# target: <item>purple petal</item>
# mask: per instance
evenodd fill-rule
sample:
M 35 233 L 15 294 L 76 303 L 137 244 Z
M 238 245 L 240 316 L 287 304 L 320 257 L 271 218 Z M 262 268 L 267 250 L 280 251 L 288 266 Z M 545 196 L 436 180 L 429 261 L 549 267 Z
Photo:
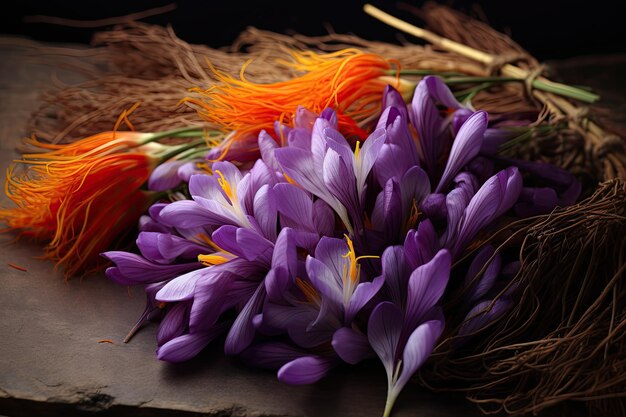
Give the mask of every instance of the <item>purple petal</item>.
M 348 261 L 344 256 L 349 250 L 346 240 L 328 237 L 322 237 L 319 241 L 314 254 L 315 259 L 322 262 L 330 269 L 332 274 L 336 281 L 338 287 L 343 287 L 343 275 Z
M 402 313 L 396 305 L 390 302 L 382 302 L 373 309 L 368 322 L 368 339 L 373 349 L 381 360 L 385 368 L 390 381 L 395 370 L 396 355 L 403 322 Z
M 419 223 L 417 230 L 409 230 L 406 236 L 404 244 L 405 258 L 411 270 L 412 270 L 430 261 L 435 255 L 440 248 L 436 232 L 430 220 L 426 219 Z
M 324 358 L 317 356 L 304 356 L 290 362 L 281 367 L 278 372 L 278 379 L 282 382 L 291 385 L 302 385 L 315 383 L 328 374 L 336 365 L 336 360 L 333 358 Z
M 160 323 L 157 335 L 157 339 L 158 345 L 162 345 L 171 340 L 182 335 L 187 327 L 190 308 L 190 304 L 187 302 L 181 302 L 173 305 L 167 312 Z
M 250 365 L 265 369 L 276 370 L 285 364 L 293 360 L 306 355 L 304 351 L 288 344 L 280 342 L 266 342 L 250 346 L 240 354 L 241 359 L 246 363 Z
M 385 87 L 382 98 L 382 109 L 385 110 L 391 107 L 395 108 L 402 116 L 404 119 L 408 119 L 408 111 L 404 99 L 400 93 L 391 85 L 387 84 Z
M 210 250 L 206 247 L 169 233 L 144 232 L 140 232 L 136 242 L 143 256 L 155 262 L 162 263 L 170 263 L 179 257 L 186 259 L 197 259 L 198 254 L 206 253 Z
M 253 206 L 254 218 L 259 226 L 261 234 L 270 241 L 275 241 L 277 237 L 277 214 L 276 201 L 271 187 L 266 184 L 261 187 L 257 192 L 254 198 Z
M 489 179 L 477 192 L 471 200 L 466 209 L 463 218 L 459 227 L 459 232 L 455 243 L 452 250 L 454 256 L 460 253 L 465 247 L 476 235 L 480 230 L 488 225 L 494 220 L 512 207 L 514 203 L 518 200 L 522 187 L 522 179 L 518 169 L 514 167 L 509 167 Z
M 163 191 L 172 189 L 178 186 L 182 181 L 178 174 L 178 169 L 186 162 L 182 161 L 169 161 L 161 164 L 156 167 L 151 174 L 148 180 L 148 189 L 155 191 Z
M 370 345 L 366 335 L 349 327 L 342 327 L 335 332 L 332 339 L 332 344 L 333 348 L 340 358 L 346 362 L 353 365 L 358 363 L 375 355 Z
M 273 188 L 277 205 L 277 209 L 281 215 L 282 226 L 311 231 L 316 230 L 312 223 L 313 215 L 313 202 L 311 196 L 304 190 L 292 184 L 286 183 L 278 183 Z
M 318 116 L 316 113 L 311 111 L 303 106 L 299 105 L 296 110 L 294 118 L 294 126 L 297 128 L 301 128 L 305 129 L 310 132 L 311 132 L 314 124 Z
M 261 283 L 255 292 L 245 305 L 235 320 L 226 338 L 224 347 L 226 355 L 237 355 L 251 344 L 256 332 L 253 323 L 254 316 L 259 313 L 265 299 L 265 286 Z
M 176 363 L 186 361 L 194 357 L 214 339 L 226 330 L 227 324 L 219 324 L 212 327 L 208 332 L 197 334 L 186 334 L 173 339 L 161 346 L 157 350 L 157 358 L 164 361 Z
M 441 320 L 432 320 L 424 323 L 417 327 L 410 336 L 404 348 L 402 359 L 403 366 L 394 388 L 396 392 L 400 391 L 407 383 L 413 375 L 429 357 L 444 328 L 444 322 Z
M 343 283 L 327 265 L 319 260 L 307 255 L 306 264 L 306 271 L 311 283 L 316 290 L 331 301 L 338 306 L 343 305 Z
M 258 140 L 258 144 L 262 159 L 267 165 L 275 170 L 279 170 L 279 164 L 275 157 L 274 152 L 279 146 L 274 138 L 269 135 L 264 129 L 259 134 Z
M 346 309 L 344 323 L 347 325 L 351 323 L 358 312 L 377 294 L 384 283 L 385 279 L 385 275 L 380 275 L 371 282 L 361 282 L 356 288 L 352 296 Z
M 185 229 L 210 225 L 232 224 L 238 221 L 230 212 L 224 210 L 222 205 L 212 200 L 207 200 L 200 197 L 196 197 L 196 201 L 186 200 L 176 201 L 169 204 L 160 211 L 159 216 L 160 220 L 165 224 L 173 227 Z
M 436 76 L 426 76 L 423 80 L 427 87 L 428 91 L 431 96 L 437 103 L 441 104 L 446 107 L 452 109 L 461 109 L 462 105 L 457 101 L 450 89 L 445 83 L 442 79 Z
M 269 267 L 270 260 L 266 257 L 271 254 L 273 247 L 273 243 L 268 240 L 255 231 L 250 229 L 232 226 L 233 225 L 225 225 L 216 230 L 212 236 L 214 242 L 220 247 L 226 251 L 241 257 L 249 261 L 258 261 L 264 263 Z
M 467 303 L 471 305 L 486 294 L 492 287 L 500 272 L 501 266 L 501 257 L 499 253 L 495 254 L 495 249 L 492 245 L 487 245 L 479 251 L 470 265 L 466 274 L 464 286 L 471 286 L 469 291 L 464 297 Z M 478 278 L 478 273 L 485 267 L 484 273 Z
M 464 166 L 478 154 L 487 125 L 488 114 L 483 111 L 478 111 L 468 118 L 459 131 L 453 143 L 443 174 L 435 192 L 442 192 L 457 173 Z
M 424 316 L 439 300 L 442 296 L 446 288 L 450 276 L 451 262 L 450 252 L 442 248 L 431 261 L 419 267 L 413 271 L 409 279 L 407 297 L 407 305 L 405 314 L 406 328 L 413 328 L 418 323 L 423 320 Z
M 314 230 L 321 236 L 328 236 L 332 235 L 335 229 L 335 215 L 333 211 L 329 205 L 322 200 L 317 199 L 313 204 L 313 218 Z
M 152 283 L 166 280 L 195 269 L 201 268 L 203 266 L 196 262 L 171 265 L 155 264 L 136 254 L 119 251 L 111 251 L 100 254 L 105 258 L 115 263 L 115 267 L 107 269 L 107 277 L 122 285 L 130 285 Z
M 511 300 L 507 298 L 502 298 L 495 300 L 487 300 L 480 303 L 473 307 L 467 315 L 458 332 L 458 335 L 460 339 L 459 343 L 464 342 L 466 337 L 469 337 L 486 327 L 490 323 L 494 321 L 508 310 L 512 304 Z
M 547 187 L 535 188 L 524 187 L 521 192 L 519 201 L 514 205 L 515 212 L 518 217 L 529 217 L 549 213 L 557 207 L 558 196 L 555 190 Z
M 332 149 L 328 149 L 324 159 L 322 170 L 323 174 L 323 180 L 326 187 L 348 210 L 353 215 L 360 213 L 360 201 L 357 194 L 357 186 L 354 171 L 351 166 L 350 160 L 343 157 Z
M 399 245 L 397 246 L 390 246 L 385 249 L 381 257 L 382 267 L 382 274 L 384 277 L 390 300 L 398 306 L 405 307 L 406 289 L 410 272 L 404 258 L 404 248 Z
M 193 297 L 196 284 L 199 280 L 204 278 L 212 273 L 211 269 L 203 266 L 201 269 L 176 277 L 166 284 L 162 289 L 157 292 L 156 297 L 157 300 L 163 302 L 171 302 L 187 300 L 191 299 Z

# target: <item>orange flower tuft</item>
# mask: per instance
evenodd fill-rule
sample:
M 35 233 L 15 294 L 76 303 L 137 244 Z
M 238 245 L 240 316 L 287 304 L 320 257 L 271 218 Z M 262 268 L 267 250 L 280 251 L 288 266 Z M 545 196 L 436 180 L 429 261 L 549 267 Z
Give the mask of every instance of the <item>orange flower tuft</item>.
M 247 80 L 244 75 L 245 65 L 241 70 L 239 79 L 213 69 L 220 82 L 207 90 L 196 88 L 191 90 L 198 93 L 201 97 L 187 97 L 183 101 L 194 105 L 202 117 L 227 132 L 236 132 L 234 139 L 255 136 L 263 129 L 272 132 L 275 120 L 291 122 L 298 105 L 303 106 L 314 112 L 319 113 L 327 107 L 331 107 L 337 112 L 340 130 L 347 136 L 355 135 L 364 140 L 368 133 L 361 127 L 380 111 L 380 103 L 383 90 L 387 84 L 398 85 L 399 80 L 385 75 L 391 67 L 390 61 L 376 54 L 364 53 L 355 49 L 345 49 L 334 53 L 318 54 L 311 52 L 291 52 L 295 62 L 280 62 L 280 64 L 291 67 L 304 74 L 286 81 L 269 84 L 257 84 Z
M 152 144 L 144 144 L 151 134 L 130 132 L 106 132 L 66 145 L 53 145 L 30 139 L 30 144 L 48 152 L 26 154 L 16 163 L 25 164 L 25 172 L 18 176 L 14 166 L 8 170 L 5 191 L 16 207 L 0 209 L 0 220 L 9 227 L 4 231 L 18 231 L 21 235 L 30 236 L 41 241 L 48 241 L 44 257 L 65 266 L 66 277 L 81 273 L 91 272 L 103 264 L 99 254 L 110 247 L 112 243 L 135 225 L 138 218 L 147 208 L 151 201 L 149 194 L 140 190 L 159 160 L 150 154 Z

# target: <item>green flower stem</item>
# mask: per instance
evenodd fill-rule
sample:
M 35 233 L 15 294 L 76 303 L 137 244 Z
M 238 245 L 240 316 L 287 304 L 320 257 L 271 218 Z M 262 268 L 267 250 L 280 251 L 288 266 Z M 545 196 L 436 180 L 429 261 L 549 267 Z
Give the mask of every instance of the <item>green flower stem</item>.
M 182 154 L 184 152 L 195 148 L 206 143 L 204 137 L 203 139 L 189 143 L 189 144 L 179 146 L 169 147 L 173 149 L 160 156 L 161 162 L 164 162 L 175 156 Z
M 461 74 L 449 72 L 438 72 L 430 70 L 418 70 L 408 69 L 406 70 L 388 70 L 389 75 L 420 75 L 438 75 L 448 84 L 471 83 L 479 83 L 488 82 L 493 83 L 516 82 L 525 82 L 525 78 L 513 77 L 496 77 L 464 76 Z M 600 96 L 584 88 L 575 87 L 547 80 L 542 80 L 536 79 L 531 82 L 533 88 L 571 98 L 588 103 L 592 103 L 598 100 Z

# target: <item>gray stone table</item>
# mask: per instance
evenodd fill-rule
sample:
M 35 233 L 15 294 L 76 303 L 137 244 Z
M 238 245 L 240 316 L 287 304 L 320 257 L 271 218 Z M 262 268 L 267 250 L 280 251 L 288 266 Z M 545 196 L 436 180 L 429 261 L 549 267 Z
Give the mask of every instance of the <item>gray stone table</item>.
M 65 282 L 60 272 L 54 272 L 52 263 L 36 259 L 42 247 L 27 242 L 13 243 L 10 236 L 1 235 L 0 246 L 0 415 L 21 416 L 196 416 L 289 416 L 367 417 L 381 415 L 385 403 L 386 377 L 382 366 L 376 361 L 360 366 L 339 369 L 314 386 L 293 387 L 280 384 L 273 373 L 247 368 L 235 359 L 224 357 L 218 342 L 188 363 L 172 365 L 157 360 L 154 353 L 156 325 L 148 325 L 126 345 L 121 341 L 144 307 L 144 296 L 138 288 L 130 296 L 126 288 L 112 283 L 101 275 Z M 14 147 L 20 137 L 27 134 L 24 130 L 25 122 L 36 105 L 39 93 L 49 87 L 50 77 L 59 68 L 34 63 L 25 53 L 28 49 L 7 46 L 12 41 L 0 38 L 0 168 L 3 173 L 15 156 Z M 445 394 L 436 395 L 412 386 L 404 390 L 396 405 L 394 417 L 434 417 L 479 415 L 475 407 L 461 398 Z M 14 269 L 8 263 L 24 267 L 26 271 Z M 113 343 L 98 343 L 109 338 Z

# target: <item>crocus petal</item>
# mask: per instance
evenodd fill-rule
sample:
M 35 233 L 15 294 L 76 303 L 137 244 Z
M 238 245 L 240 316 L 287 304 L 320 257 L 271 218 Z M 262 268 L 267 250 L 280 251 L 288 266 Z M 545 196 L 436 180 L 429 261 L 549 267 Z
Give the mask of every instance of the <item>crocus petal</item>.
M 325 297 L 331 300 L 335 305 L 343 305 L 343 282 L 339 281 L 334 271 L 329 268 L 326 264 L 317 259 L 307 255 L 306 264 L 306 268 L 307 274 L 314 288 Z
M 212 236 L 213 241 L 221 248 L 231 253 L 241 257 L 249 261 L 254 261 L 258 259 L 261 262 L 267 262 L 269 268 L 269 259 L 265 256 L 270 254 L 274 244 L 255 231 L 250 229 L 229 225 L 225 225 L 216 230 Z
M 383 92 L 382 101 L 382 109 L 386 110 L 391 107 L 396 109 L 400 114 L 403 118 L 408 119 L 408 111 L 404 99 L 397 89 L 387 83 Z
M 314 230 L 321 236 L 328 236 L 332 235 L 335 229 L 335 216 L 332 210 L 328 204 L 322 200 L 316 200 L 313 204 L 313 218 Z
M 136 254 L 119 251 L 111 251 L 100 254 L 105 258 L 115 263 L 116 266 L 107 271 L 107 277 L 120 284 L 125 285 L 130 285 L 152 283 L 172 278 L 191 270 L 200 268 L 202 265 L 196 262 L 182 264 L 166 265 L 153 263 Z
M 190 304 L 187 302 L 181 302 L 173 305 L 167 312 L 160 323 L 157 335 L 157 339 L 158 345 L 162 345 L 171 340 L 183 334 L 186 329 L 190 308 Z
M 361 282 L 356 288 L 345 311 L 345 316 L 344 323 L 347 325 L 352 322 L 354 318 L 365 305 L 377 294 L 384 283 L 385 275 L 381 275 L 375 278 L 374 278 L 372 282 Z
M 439 147 L 437 144 L 441 131 L 441 122 L 438 110 L 431 98 L 426 84 L 424 79 L 417 84 L 409 111 L 410 119 L 417 132 L 422 156 L 424 160 L 426 169 L 430 175 L 434 175 L 436 171 Z
M 254 198 L 253 206 L 254 218 L 259 226 L 261 234 L 270 241 L 275 241 L 277 237 L 277 210 L 275 198 L 273 194 L 273 190 L 267 183 L 258 190 Z
M 336 365 L 336 360 L 333 358 L 325 358 L 317 356 L 304 356 L 288 363 L 281 367 L 278 372 L 278 380 L 289 385 L 302 385 L 315 383 L 328 374 Z
M 411 270 L 412 270 L 430 261 L 435 255 L 440 248 L 437 234 L 432 223 L 427 218 L 419 223 L 417 230 L 408 230 L 404 243 L 405 258 Z
M 318 116 L 315 112 L 310 111 L 310 110 L 303 106 L 298 106 L 295 113 L 294 120 L 294 126 L 297 128 L 301 128 L 305 129 L 309 132 L 311 132 L 314 124 Z
M 208 332 L 197 334 L 186 334 L 173 339 L 161 346 L 157 350 L 157 358 L 164 361 L 176 363 L 186 361 L 194 357 L 214 339 L 226 330 L 228 324 L 219 324 L 214 326 Z
M 319 165 L 315 165 L 312 153 L 306 150 L 290 147 L 285 148 L 280 148 L 275 151 L 275 155 L 285 172 L 298 184 L 308 191 L 323 199 L 334 208 L 339 204 L 338 200 L 329 193 L 324 183 L 319 167 L 323 166 L 323 155 L 320 161 Z
M 208 200 L 200 197 L 196 197 L 196 201 L 186 200 L 176 201 L 169 204 L 160 211 L 159 217 L 162 222 L 167 225 L 178 228 L 191 228 L 208 225 L 237 224 L 238 219 L 235 217 L 220 204 L 213 200 Z
M 487 121 L 488 117 L 486 111 L 478 111 L 468 118 L 459 131 L 453 143 L 443 174 L 435 192 L 441 192 L 447 187 L 449 183 L 462 167 L 464 166 L 478 154 L 487 125 Z
M 381 258 L 382 268 L 382 274 L 384 277 L 390 300 L 402 309 L 405 305 L 406 291 L 408 279 L 410 272 L 404 258 L 404 250 L 401 245 L 387 247 L 384 251 Z
M 346 362 L 353 365 L 358 363 L 365 359 L 372 357 L 375 353 L 372 349 L 366 335 L 349 327 L 342 327 L 333 334 L 332 343 L 333 348 L 340 358 Z
M 445 83 L 442 79 L 436 76 L 426 76 L 423 80 L 430 95 L 436 102 L 448 108 L 455 109 L 461 109 L 462 105 L 457 101 L 449 87 Z
M 234 278 L 231 273 L 222 272 L 214 273 L 206 274 L 198 280 L 194 288 L 193 301 L 189 317 L 189 328 L 190 332 L 204 332 L 216 323 L 221 313 L 241 301 L 227 296 L 229 290 L 233 285 Z
M 368 339 L 373 349 L 381 360 L 384 366 L 389 380 L 391 379 L 395 370 L 395 357 L 402 327 L 403 320 L 401 311 L 396 305 L 390 302 L 382 302 L 375 307 L 370 316 L 368 323 Z
M 449 279 L 451 266 L 451 258 L 450 253 L 446 250 L 442 248 L 431 261 L 419 267 L 412 272 L 408 282 L 407 303 L 405 314 L 406 327 L 412 328 L 422 321 L 425 315 L 439 300 L 442 296 L 446 288 Z
M 204 267 L 198 270 L 193 271 L 175 278 L 166 284 L 156 295 L 156 300 L 164 302 L 172 302 L 192 299 L 194 293 L 195 286 L 198 280 L 205 278 L 213 272 L 208 268 Z
M 279 164 L 274 155 L 274 151 L 279 147 L 275 140 L 263 129 L 259 134 L 258 140 L 258 144 L 261 156 L 263 160 L 267 165 L 275 170 L 279 170 Z
M 387 137 L 387 129 L 379 128 L 372 132 L 364 142 L 356 160 L 355 167 L 356 184 L 360 199 L 363 192 L 366 180 L 374 164 Z
M 287 306 L 271 303 L 267 303 L 264 308 L 263 320 L 268 326 L 283 330 L 287 332 L 292 340 L 299 346 L 306 348 L 312 348 L 328 342 L 336 329 L 329 325 L 324 321 L 320 322 L 320 326 L 310 329 L 309 325 L 315 321 L 319 314 L 319 310 L 311 304 L 304 303 L 293 306 Z
M 280 342 L 266 342 L 253 345 L 241 352 L 240 357 L 247 364 L 264 369 L 277 370 L 286 363 L 305 355 L 304 351 L 288 344 Z
M 148 179 L 148 189 L 155 191 L 163 191 L 172 189 L 178 186 L 182 181 L 178 174 L 178 169 L 186 162 L 182 161 L 168 161 L 170 162 L 165 162 L 157 166 L 153 171 Z
M 413 375 L 429 357 L 444 328 L 444 322 L 441 320 L 432 320 L 419 325 L 410 335 L 404 348 L 402 359 L 402 369 L 394 387 L 394 390 L 398 391 L 402 389 Z
M 459 232 L 455 243 L 451 251 L 455 256 L 462 251 L 465 247 L 476 235 L 479 231 L 505 212 L 512 207 L 519 197 L 522 187 L 522 180 L 521 175 L 516 167 L 509 167 L 490 178 L 477 192 L 471 200 L 466 209 L 462 220 L 459 227 Z
M 337 286 L 342 287 L 344 270 L 348 262 L 344 256 L 349 250 L 346 240 L 329 237 L 322 237 L 319 241 L 315 249 L 314 258 L 324 263 L 331 271 L 336 280 Z
M 188 183 L 193 175 L 204 173 L 206 174 L 206 171 L 205 171 L 199 167 L 199 164 L 206 163 L 206 161 L 197 159 L 199 160 L 195 160 L 187 161 L 180 166 L 177 171 L 177 176 L 183 181 Z
M 180 237 L 168 233 L 146 232 L 140 232 L 136 242 L 138 247 L 145 258 L 158 263 L 170 263 L 179 257 L 186 259 L 196 259 L 199 254 L 207 252 L 207 248 L 203 246 Z
M 308 231 L 315 231 L 315 227 L 311 222 L 313 218 L 313 202 L 311 196 L 304 190 L 292 184 L 286 183 L 278 183 L 273 188 L 278 210 L 281 216 L 282 227 L 289 227 L 298 229 L 303 228 Z
M 549 213 L 557 207 L 558 196 L 555 190 L 549 187 L 535 188 L 524 187 L 521 192 L 519 201 L 515 204 L 514 209 L 517 216 L 522 218 Z
M 360 201 L 357 194 L 357 186 L 354 171 L 347 163 L 350 160 L 343 157 L 332 149 L 328 149 L 323 162 L 323 177 L 324 183 L 328 190 L 347 208 L 353 219 L 360 218 Z
M 495 253 L 495 249 L 492 245 L 487 245 L 478 252 L 469 267 L 465 279 L 465 286 L 471 286 L 470 290 L 465 296 L 466 303 L 472 305 L 479 299 L 485 295 L 492 287 L 501 270 L 501 254 Z M 478 278 L 478 273 L 486 266 L 483 275 Z
M 459 339 L 457 343 L 457 347 L 463 343 L 471 336 L 484 328 L 506 312 L 512 306 L 512 301 L 507 298 L 502 298 L 495 300 L 486 300 L 478 304 L 471 309 L 467 315 L 458 332 Z
M 265 299 L 265 286 L 261 284 L 245 305 L 235 320 L 225 340 L 224 348 L 227 355 L 234 355 L 238 354 L 250 345 L 255 335 L 255 328 L 253 324 L 253 317 L 260 312 L 261 308 Z

